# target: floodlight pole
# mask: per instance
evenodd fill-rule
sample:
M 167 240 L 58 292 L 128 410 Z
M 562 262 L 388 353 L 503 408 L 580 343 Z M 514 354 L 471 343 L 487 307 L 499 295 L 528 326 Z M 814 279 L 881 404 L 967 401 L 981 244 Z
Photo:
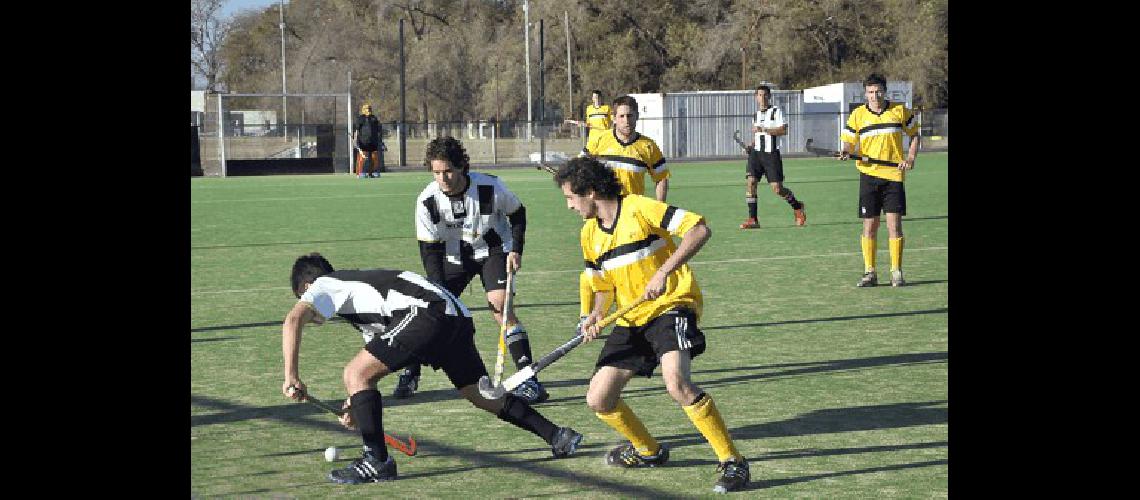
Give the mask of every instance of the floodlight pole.
M 283 17 L 284 0 L 281 0 L 279 4 L 279 19 L 281 54 L 282 98 L 283 123 L 284 127 L 283 136 L 287 137 L 287 105 L 286 92 L 285 51 L 285 46 L 284 31 L 285 25 Z
M 564 11 L 564 24 L 566 37 L 567 59 L 568 100 L 568 105 L 564 117 L 572 116 L 573 111 L 572 70 L 572 66 L 570 44 L 570 36 L 568 16 L 568 11 Z
M 405 97 L 406 93 L 405 80 L 404 24 L 404 19 L 401 18 L 399 24 L 400 54 L 400 118 L 399 133 L 400 155 L 400 167 L 406 166 L 406 104 Z
M 531 141 L 532 111 L 532 102 L 531 87 L 529 45 L 529 0 L 524 0 L 523 8 L 524 12 L 524 55 L 527 91 L 527 140 Z

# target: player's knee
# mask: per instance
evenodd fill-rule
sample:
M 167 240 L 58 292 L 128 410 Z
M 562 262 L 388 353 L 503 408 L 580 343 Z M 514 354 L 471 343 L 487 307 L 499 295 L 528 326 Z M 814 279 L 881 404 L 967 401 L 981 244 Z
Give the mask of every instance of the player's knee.
M 785 196 L 785 191 L 782 185 L 778 183 L 770 185 L 771 189 L 773 193 L 779 196 Z
M 368 388 L 368 377 L 362 370 L 350 363 L 344 369 L 342 375 L 343 383 L 350 394 Z
M 593 390 L 592 389 L 587 392 L 586 398 L 587 406 L 593 411 L 597 413 L 608 413 L 613 411 L 617 402 L 601 391 Z
M 688 405 L 695 397 L 695 387 L 687 381 L 677 378 L 666 380 L 666 389 L 671 398 L 679 404 L 684 405 Z
M 490 310 L 493 314 L 498 315 L 502 312 L 500 308 L 496 307 L 496 305 L 491 301 L 489 299 L 487 303 Z

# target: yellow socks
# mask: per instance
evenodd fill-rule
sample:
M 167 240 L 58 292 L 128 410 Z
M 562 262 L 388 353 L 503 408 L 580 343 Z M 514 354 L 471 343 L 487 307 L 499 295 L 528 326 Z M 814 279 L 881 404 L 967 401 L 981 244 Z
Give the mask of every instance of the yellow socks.
M 861 235 L 860 239 L 863 257 L 865 265 L 865 272 L 870 272 L 874 270 L 875 264 L 876 240 L 865 236 L 866 235 Z
M 720 462 L 743 459 L 742 455 L 737 451 L 720 414 L 710 396 L 705 392 L 695 403 L 689 406 L 682 406 L 685 412 L 693 423 L 713 448 Z
M 904 243 L 904 237 L 897 238 L 889 239 L 889 247 L 891 262 L 891 271 L 901 270 L 901 266 Z
M 615 409 L 608 413 L 595 413 L 601 420 L 613 428 L 620 434 L 630 440 L 633 446 L 644 456 L 651 456 L 660 451 L 660 445 L 649 433 L 644 425 L 623 400 L 619 399 Z

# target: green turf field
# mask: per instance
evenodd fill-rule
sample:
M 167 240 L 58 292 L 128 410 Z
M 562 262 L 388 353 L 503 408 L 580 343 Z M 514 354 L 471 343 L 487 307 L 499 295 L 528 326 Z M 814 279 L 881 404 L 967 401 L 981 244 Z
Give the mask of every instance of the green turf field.
M 503 497 L 650 498 L 709 496 L 715 479 L 716 455 L 656 378 L 631 381 L 623 396 L 657 438 L 672 448 L 670 464 L 653 470 L 620 470 L 603 465 L 603 454 L 621 439 L 585 406 L 584 394 L 601 342 L 584 345 L 541 373 L 552 399 L 537 408 L 558 425 L 570 425 L 586 436 L 576 457 L 553 461 L 544 442 L 460 400 L 443 373 L 426 368 L 416 397 L 404 401 L 389 397 L 396 377 L 382 379 L 385 429 L 396 436 L 414 435 L 420 450 L 414 458 L 395 453 L 401 479 L 395 482 L 355 486 L 327 484 L 324 474 L 359 455 L 359 438 L 316 407 L 283 398 L 280 321 L 295 301 L 287 282 L 294 258 L 318 250 L 338 269 L 384 267 L 422 272 L 412 221 L 414 198 L 432 178 L 425 170 L 363 180 L 345 175 L 191 179 L 191 495 L 261 497 Z M 709 349 L 693 362 L 693 381 L 713 396 L 741 452 L 751 460 L 752 483 L 745 496 L 787 498 L 946 498 L 948 486 L 947 319 L 948 202 L 947 153 L 925 153 L 907 179 L 904 267 L 910 287 L 854 288 L 862 270 L 857 212 L 858 175 L 853 163 L 822 159 L 785 159 L 786 183 L 807 206 L 808 225 L 795 228 L 790 207 L 762 184 L 759 194 L 760 230 L 737 229 L 745 216 L 743 162 L 673 163 L 669 202 L 705 216 L 714 235 L 692 262 L 707 304 L 700 325 L 708 337 Z M 528 207 L 527 247 L 518 281 L 517 309 L 539 357 L 572 336 L 577 317 L 580 218 L 569 209 L 547 173 L 531 169 L 494 170 Z M 301 375 L 313 394 L 338 404 L 345 398 L 341 368 L 361 346 L 361 335 L 342 321 L 306 329 L 301 352 Z M 493 366 L 498 333 L 477 278 L 461 298 L 474 309 L 478 344 L 488 366 Z M 880 284 L 889 282 L 886 227 L 878 238 Z M 347 457 L 329 465 L 321 454 L 330 445 L 346 448 Z

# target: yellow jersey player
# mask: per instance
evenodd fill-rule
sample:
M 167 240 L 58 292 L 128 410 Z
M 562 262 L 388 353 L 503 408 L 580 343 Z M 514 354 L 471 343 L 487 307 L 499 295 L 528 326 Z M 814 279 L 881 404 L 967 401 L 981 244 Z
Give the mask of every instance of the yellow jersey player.
M 577 125 L 588 129 L 587 144 L 593 141 L 596 135 L 599 135 L 609 131 L 613 124 L 613 113 L 610 105 L 602 103 L 603 95 L 600 90 L 593 90 L 591 94 L 591 104 L 587 105 L 585 113 L 586 117 L 586 121 L 579 121 L 567 119 L 565 122 Z M 584 148 L 583 154 L 587 153 Z
M 841 135 L 842 149 L 838 159 L 847 160 L 857 144 L 861 155 L 872 161 L 857 159 L 856 166 L 860 173 L 859 215 L 863 220 L 861 245 L 865 266 L 864 275 L 857 284 L 858 288 L 878 285 L 875 264 L 876 240 L 881 212 L 885 212 L 888 226 L 892 286 L 905 286 L 902 268 L 903 241 L 902 218 L 906 212 L 906 201 L 904 183 L 906 171 L 913 169 L 919 144 L 918 128 L 912 112 L 901 103 L 893 103 L 885 100 L 886 80 L 880 75 L 872 74 L 864 81 L 866 104 L 855 109 L 851 114 Z M 902 137 L 904 133 L 911 138 L 909 147 L 904 158 Z
M 555 183 L 560 187 L 570 208 L 586 219 L 580 233 L 580 242 L 596 305 L 581 326 L 586 343 L 600 332 L 596 324 L 604 315 L 604 305 L 612 296 L 621 307 L 644 297 L 645 301 L 617 320 L 617 325 L 602 347 L 586 397 L 587 405 L 604 422 L 630 441 L 607 452 L 606 464 L 628 468 L 651 467 L 666 464 L 670 450 L 656 440 L 621 397 L 621 391 L 635 375 L 650 377 L 659 363 L 667 391 L 713 448 L 718 458 L 721 475 L 714 487 L 714 492 L 738 491 L 751 480 L 747 460 L 739 453 L 711 396 L 690 381 L 691 360 L 705 350 L 706 340 L 697 323 L 703 308 L 703 296 L 687 261 L 709 240 L 711 233 L 702 216 L 637 194 L 626 194 L 614 172 L 590 156 L 571 160 L 555 174 Z M 680 245 L 674 244 L 673 237 L 681 237 Z
M 643 195 L 645 191 L 645 176 L 647 172 L 654 182 L 656 199 L 661 202 L 666 202 L 670 174 L 663 155 L 654 140 L 637 132 L 638 105 L 635 99 L 627 95 L 618 97 L 613 101 L 615 125 L 611 132 L 596 136 L 587 146 L 587 153 L 596 158 L 615 173 L 622 187 L 623 194 Z M 581 317 L 589 315 L 591 310 L 592 296 L 585 273 L 580 278 Z

